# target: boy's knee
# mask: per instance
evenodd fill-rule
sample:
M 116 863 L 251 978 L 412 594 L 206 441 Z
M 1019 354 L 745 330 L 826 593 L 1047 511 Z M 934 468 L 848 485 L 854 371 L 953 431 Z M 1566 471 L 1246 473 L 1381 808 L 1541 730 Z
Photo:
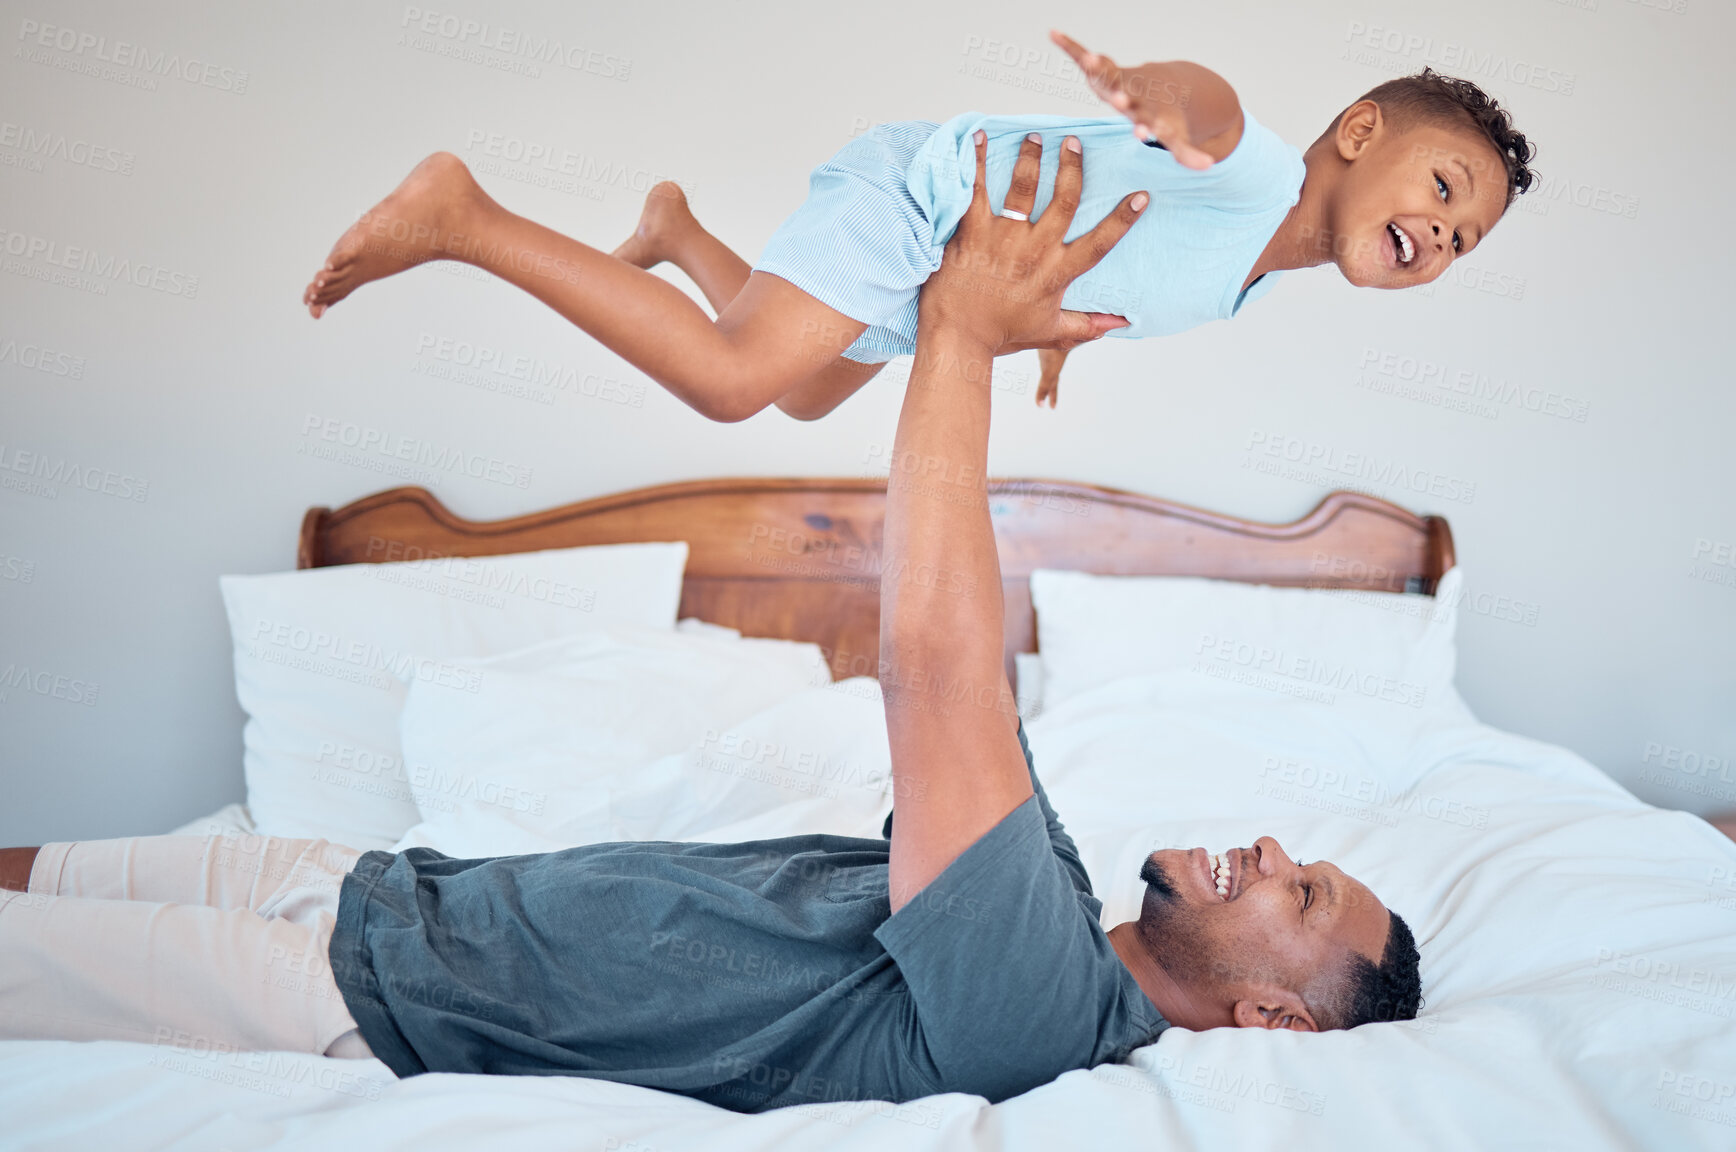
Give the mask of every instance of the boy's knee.
M 777 383 L 770 379 L 765 366 L 745 359 L 743 363 L 720 362 L 713 365 L 711 378 L 706 388 L 694 390 L 700 394 L 688 402 L 704 416 L 716 422 L 735 423 L 746 420 L 768 407 L 773 400 L 764 394 Z
M 724 396 L 708 397 L 696 406 L 701 414 L 714 421 L 725 423 L 734 423 L 743 421 L 763 410 L 765 405 L 747 402 L 732 394 Z
M 817 420 L 828 414 L 835 405 L 817 406 L 810 402 L 805 402 L 790 395 L 786 395 L 775 401 L 775 406 L 781 411 L 792 418 L 805 422 Z

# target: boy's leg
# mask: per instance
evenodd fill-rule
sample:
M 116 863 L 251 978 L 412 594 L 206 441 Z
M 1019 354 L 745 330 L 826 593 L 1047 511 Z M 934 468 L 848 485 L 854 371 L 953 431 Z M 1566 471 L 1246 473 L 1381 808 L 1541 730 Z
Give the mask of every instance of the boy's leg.
M 672 263 L 698 285 L 715 313 L 721 314 L 745 285 L 752 270 L 747 262 L 699 223 L 692 213 L 682 188 L 671 180 L 656 184 L 648 193 L 634 233 L 611 253 L 617 258 L 646 270 L 664 262 Z
M 791 417 L 805 421 L 815 420 L 829 413 L 860 389 L 885 366 L 880 363 L 861 363 L 840 357 L 817 376 L 797 386 L 777 401 L 777 407 Z
M 677 267 L 699 286 L 714 310 L 721 314 L 745 286 L 752 270 L 749 264 L 696 220 L 679 185 L 669 180 L 651 188 L 635 231 L 612 255 L 645 270 L 667 261 Z M 883 364 L 863 364 L 840 357 L 775 401 L 780 410 L 799 420 L 813 420 L 830 412 L 879 372 Z
M 303 296 L 315 317 L 361 285 L 433 259 L 457 259 L 493 273 L 527 291 L 636 366 L 702 414 L 724 422 L 745 419 L 819 373 L 867 328 L 776 276 L 754 272 L 714 322 L 679 288 L 628 263 L 507 211 L 485 194 L 456 155 L 438 152 L 420 163 L 397 189 L 345 233 Z

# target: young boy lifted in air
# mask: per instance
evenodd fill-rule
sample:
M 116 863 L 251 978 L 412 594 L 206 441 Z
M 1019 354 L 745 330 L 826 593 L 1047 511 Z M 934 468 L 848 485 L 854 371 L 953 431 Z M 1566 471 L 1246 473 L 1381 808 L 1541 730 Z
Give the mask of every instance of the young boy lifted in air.
M 1040 189 L 1052 188 L 1060 147 L 1082 146 L 1088 181 L 1067 239 L 1088 231 L 1131 191 L 1145 190 L 1151 198 L 1138 223 L 1096 268 L 1070 285 L 1062 302 L 1075 313 L 1069 340 L 1043 351 L 1038 402 L 1054 404 L 1060 364 L 1068 347 L 1105 335 L 1162 336 L 1232 316 L 1270 289 L 1278 272 L 1330 263 L 1358 287 L 1401 288 L 1427 284 L 1481 242 L 1531 180 L 1532 147 L 1504 110 L 1473 83 L 1425 71 L 1378 85 L 1343 111 L 1303 154 L 1253 120 L 1224 79 L 1197 64 L 1173 61 L 1125 69 L 1053 32 L 1105 100 L 1134 124 L 1115 118 L 962 114 L 942 124 L 918 121 L 878 124 L 814 170 L 806 202 L 780 226 L 752 268 L 695 220 L 676 184 L 654 187 L 635 233 L 611 255 L 508 212 L 483 192 L 458 156 L 435 152 L 342 236 L 303 294 L 314 318 L 362 285 L 436 258 L 468 262 L 526 290 L 712 420 L 738 422 L 773 404 L 796 419 L 818 419 L 864 385 L 888 359 L 913 353 L 919 286 L 933 273 L 972 196 L 975 133 L 987 133 L 990 203 L 1004 202 L 1020 152 L 1042 150 Z M 717 313 L 715 321 L 678 287 L 644 270 L 666 260 L 692 277 Z M 1047 205 L 1046 190 L 1035 199 L 1033 217 Z

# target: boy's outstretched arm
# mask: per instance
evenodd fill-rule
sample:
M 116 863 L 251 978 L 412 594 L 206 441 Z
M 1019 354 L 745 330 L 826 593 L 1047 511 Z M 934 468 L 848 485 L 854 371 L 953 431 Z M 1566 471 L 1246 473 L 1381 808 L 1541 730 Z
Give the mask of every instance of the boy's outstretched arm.
M 1228 156 L 1240 140 L 1243 128 L 1242 111 L 1234 89 L 1217 73 L 1189 61 L 1156 62 L 1123 69 L 1107 56 L 1090 51 L 1058 31 L 1051 31 L 1051 39 L 1071 56 L 1098 95 L 1133 121 L 1135 134 L 1146 140 L 1155 140 L 1187 167 L 1202 169 Z

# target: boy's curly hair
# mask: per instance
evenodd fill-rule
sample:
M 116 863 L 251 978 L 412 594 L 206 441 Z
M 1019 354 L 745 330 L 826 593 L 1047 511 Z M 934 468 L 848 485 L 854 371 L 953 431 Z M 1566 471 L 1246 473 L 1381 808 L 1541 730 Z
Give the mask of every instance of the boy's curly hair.
M 1503 210 L 1511 205 L 1516 196 L 1530 189 L 1537 175 L 1528 165 L 1536 151 L 1535 145 L 1513 126 L 1510 113 L 1472 81 L 1441 74 L 1425 66 L 1421 72 L 1387 81 L 1366 92 L 1357 102 L 1368 99 L 1381 107 L 1382 114 L 1401 128 L 1423 121 L 1474 126 L 1488 139 L 1504 162 L 1506 179 L 1506 197 Z M 1332 128 L 1343 118 L 1341 111 Z

